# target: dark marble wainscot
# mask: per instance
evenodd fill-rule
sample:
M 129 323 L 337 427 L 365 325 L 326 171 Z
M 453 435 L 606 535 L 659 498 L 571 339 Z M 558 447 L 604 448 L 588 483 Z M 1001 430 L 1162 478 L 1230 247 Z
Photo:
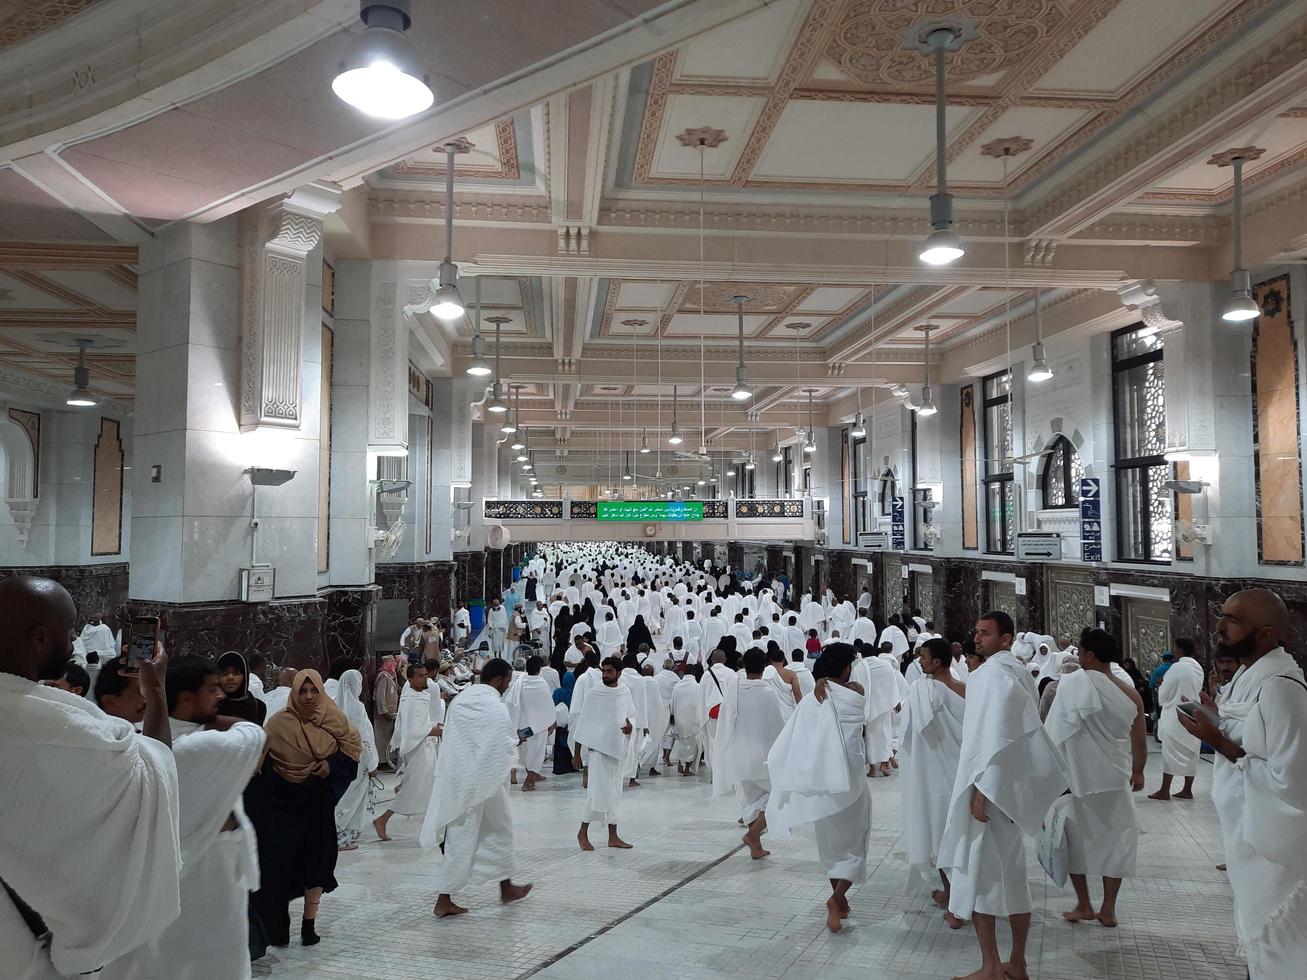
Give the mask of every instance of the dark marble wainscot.
M 103 615 L 114 629 L 119 625 L 119 615 L 127 601 L 128 591 L 129 564 L 116 562 L 103 564 L 83 565 L 17 567 L 0 568 L 0 579 L 15 576 L 30 576 L 50 578 L 60 583 L 71 594 L 77 609 L 77 625 L 79 629 L 91 615 Z
M 744 568 L 745 559 L 744 554 L 744 548 L 742 544 L 728 542 L 726 549 L 726 559 L 728 564 L 734 571 L 738 571 Z
M 455 605 L 483 599 L 490 584 L 484 579 L 486 551 L 481 550 L 455 552 L 454 557 L 456 586 Z
M 855 553 L 841 550 L 826 550 L 825 555 L 825 562 L 828 585 L 838 599 L 842 600 L 846 598 L 856 601 L 857 597 L 855 576 L 852 561 Z
M 337 587 L 324 590 L 318 594 L 327 601 L 322 627 L 322 643 L 324 662 L 328 664 L 340 657 L 347 658 L 361 670 L 365 677 L 372 677 L 375 669 L 374 635 L 375 631 L 375 604 L 381 593 L 378 584 L 359 587 Z
M 1025 580 L 1026 595 L 1016 595 L 1016 622 L 1018 630 L 1043 633 L 1045 623 L 1045 605 L 1044 566 L 1038 563 L 993 561 L 959 558 L 935 559 L 920 555 L 904 555 L 904 562 L 926 563 L 931 566 L 935 593 L 934 621 L 950 640 L 969 635 L 978 617 L 988 610 L 981 607 L 988 603 L 982 573 L 988 571 L 1006 573 Z M 933 613 L 923 611 L 928 617 Z
M 419 563 L 384 563 L 376 565 L 376 578 L 383 600 L 406 599 L 409 604 L 409 621 L 421 617 L 434 616 L 441 620 L 450 620 L 453 609 L 453 582 L 457 567 L 457 563 L 440 561 Z

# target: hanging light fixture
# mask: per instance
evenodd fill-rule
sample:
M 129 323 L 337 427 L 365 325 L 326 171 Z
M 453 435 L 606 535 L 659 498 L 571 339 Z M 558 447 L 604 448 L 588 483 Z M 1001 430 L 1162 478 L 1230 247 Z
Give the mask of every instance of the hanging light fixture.
M 917 328 L 925 336 L 924 353 L 924 381 L 921 391 L 921 400 L 916 410 L 919 416 L 924 417 L 932 416 L 937 413 L 937 408 L 933 401 L 932 391 L 930 383 L 930 333 L 935 329 L 935 325 L 927 324 Z
M 1260 309 L 1251 294 L 1250 272 L 1243 266 L 1242 231 L 1242 167 L 1247 160 L 1260 158 L 1264 150 L 1256 147 L 1243 147 L 1216 155 L 1208 162 L 1218 166 L 1230 165 L 1233 169 L 1233 194 L 1232 201 L 1233 223 L 1233 247 L 1234 267 L 1231 274 L 1231 297 L 1223 309 L 1222 318 L 1228 322 L 1241 322 L 1253 319 L 1260 315 Z
M 390 120 L 404 119 L 427 109 L 434 103 L 434 96 L 427 74 L 406 33 L 411 25 L 411 0 L 388 0 L 384 3 L 373 0 L 361 0 L 360 18 L 365 26 L 364 31 L 352 40 L 338 67 L 338 72 L 332 83 L 333 92 L 346 103 L 372 117 Z
M 772 462 L 779 463 L 783 461 L 784 457 L 779 444 L 779 430 L 775 433 L 773 451 L 771 456 Z
M 465 308 L 457 287 L 458 269 L 452 258 L 454 221 L 454 189 L 455 155 L 464 144 L 456 141 L 445 144 L 446 162 L 446 213 L 445 217 L 446 245 L 445 256 L 439 267 L 438 278 L 431 283 L 432 302 L 431 313 L 441 319 L 452 320 L 464 314 Z
M 79 338 L 76 342 L 79 350 L 78 361 L 74 369 L 74 385 L 67 395 L 66 405 L 73 407 L 95 407 L 99 401 L 89 388 L 89 369 L 85 363 L 86 351 L 92 344 L 92 340 Z
M 866 428 L 861 407 L 861 385 L 856 388 L 858 404 L 858 410 L 855 416 L 854 426 L 849 434 L 854 438 L 865 438 L 866 434 Z
M 747 382 L 747 370 L 744 360 L 744 303 L 750 298 L 743 295 L 736 295 L 732 297 L 737 306 L 738 360 L 736 371 L 736 383 L 731 392 L 731 397 L 737 401 L 746 401 L 752 398 L 753 393 Z
M 642 454 L 647 454 L 651 452 L 651 450 L 648 444 L 647 433 L 647 429 L 642 429 L 641 444 L 639 451 Z
M 484 337 L 481 330 L 481 316 L 482 312 L 481 291 L 481 278 L 476 276 L 474 290 L 475 309 L 474 326 L 474 334 L 472 344 L 472 359 L 466 369 L 467 375 L 475 377 L 484 377 L 492 374 L 492 369 L 486 359 Z
M 673 391 L 673 416 L 670 433 L 667 442 L 674 446 L 682 444 L 683 440 L 680 434 L 677 418 L 677 406 L 678 388 L 674 384 Z
M 495 380 L 492 387 L 492 396 L 490 401 L 487 405 L 487 410 L 492 413 L 499 414 L 507 413 L 508 406 L 504 399 L 500 368 L 501 356 L 501 328 L 503 323 L 508 321 L 506 317 L 494 317 L 490 320 L 495 324 L 495 351 L 494 370 Z
M 936 192 L 930 199 L 930 216 L 932 229 L 919 254 L 920 260 L 929 265 L 947 265 L 965 255 L 965 248 L 961 239 L 953 229 L 953 197 L 948 191 L 945 86 L 945 52 L 951 48 L 955 50 L 962 40 L 962 30 L 953 26 L 937 26 L 926 34 L 924 40 L 935 59 L 936 103 Z
M 521 422 L 520 407 L 520 390 L 523 386 L 519 384 L 512 386 L 514 401 L 514 405 L 513 418 L 517 421 Z M 522 451 L 525 447 L 522 432 L 525 427 L 520 427 L 514 430 L 517 434 L 510 444 L 510 450 Z
M 625 470 L 622 476 L 623 481 L 629 482 L 633 479 L 629 454 L 624 454 L 625 462 Z
M 1037 288 L 1035 292 L 1035 326 L 1036 338 L 1032 350 L 1032 364 L 1027 376 L 1028 380 L 1035 383 L 1041 383 L 1051 379 L 1055 374 L 1048 364 L 1042 339 L 1041 290 Z
M 803 452 L 811 454 L 816 452 L 813 406 L 813 389 L 807 389 L 809 414 L 807 436 L 802 448 Z
M 517 392 L 521 385 L 510 385 L 510 389 L 512 393 L 511 397 L 514 403 L 514 411 L 505 413 L 500 429 L 501 433 L 511 435 L 517 433 L 517 428 L 514 421 L 518 415 L 517 405 L 518 397 Z

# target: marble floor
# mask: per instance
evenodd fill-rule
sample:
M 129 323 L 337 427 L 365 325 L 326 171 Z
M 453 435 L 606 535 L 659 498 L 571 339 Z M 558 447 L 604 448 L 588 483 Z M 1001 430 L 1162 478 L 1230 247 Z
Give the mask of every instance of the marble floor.
M 493 883 L 456 896 L 471 912 L 457 919 L 435 920 L 428 859 L 417 845 L 418 820 L 393 819 L 390 844 L 365 839 L 358 851 L 342 855 L 337 874 L 341 887 L 324 899 L 319 920 L 320 946 L 275 950 L 254 966 L 255 977 L 464 979 L 537 977 L 552 980 L 719 977 L 926 980 L 968 972 L 978 964 L 974 935 L 949 931 L 925 894 L 903 894 L 897 777 L 871 780 L 873 815 L 868 882 L 849 893 L 854 911 L 845 932 L 830 934 L 822 926 L 828 889 L 809 839 L 770 840 L 771 857 L 754 863 L 741 848 L 735 810 L 727 801 L 712 802 L 708 777 L 681 778 L 674 775 L 648 779 L 624 796 L 620 832 L 636 849 L 579 852 L 575 840 L 582 795 L 578 776 L 551 777 L 535 794 L 513 793 L 519 881 L 533 881 L 535 891 L 522 903 L 503 908 Z M 1216 865 L 1222 861 L 1217 818 L 1210 801 L 1210 763 L 1201 764 L 1196 801 L 1161 804 L 1137 797 L 1142 826 L 1138 875 L 1122 887 L 1117 930 L 1065 923 L 1058 914 L 1074 900 L 1047 881 L 1031 854 L 1029 871 L 1035 914 L 1029 949 L 1031 976 L 1044 980 L 1183 977 L 1187 980 L 1236 980 L 1246 973 L 1235 952 L 1230 888 Z M 1149 791 L 1158 784 L 1159 758 L 1154 750 L 1148 769 Z

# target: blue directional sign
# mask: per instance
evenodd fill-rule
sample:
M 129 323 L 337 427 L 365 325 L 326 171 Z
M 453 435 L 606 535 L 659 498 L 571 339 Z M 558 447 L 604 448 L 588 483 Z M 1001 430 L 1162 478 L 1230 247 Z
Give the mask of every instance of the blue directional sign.
M 1103 562 L 1102 539 L 1102 506 L 1100 481 L 1096 478 L 1083 478 L 1080 482 L 1080 503 L 1082 562 Z
M 891 501 L 891 547 L 895 550 L 904 550 L 906 546 L 904 496 L 892 496 Z

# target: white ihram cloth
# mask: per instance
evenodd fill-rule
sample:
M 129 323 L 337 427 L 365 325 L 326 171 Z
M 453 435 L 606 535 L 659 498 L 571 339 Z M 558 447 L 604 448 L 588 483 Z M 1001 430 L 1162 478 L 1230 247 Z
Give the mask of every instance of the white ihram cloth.
M 811 629 L 818 629 L 820 634 L 825 617 L 825 613 L 821 605 L 813 601 L 810 596 L 805 596 L 800 606 L 799 617 L 799 623 L 805 634 Z
M 43 918 L 53 937 L 48 943 L 36 940 L 7 893 L 0 888 L 0 976 L 25 978 L 88 973 L 158 937 L 179 914 L 180 851 L 177 770 L 172 752 L 165 745 L 136 733 L 129 722 L 107 716 L 87 698 L 0 672 L 0 784 L 5 786 L 0 824 L 0 879 Z M 71 850 L 69 842 L 88 844 Z
M 93 625 L 87 622 L 79 636 L 85 653 L 95 652 L 99 655 L 101 664 L 119 655 L 113 631 L 105 624 Z
M 910 649 L 909 641 L 903 629 L 897 626 L 891 625 L 886 627 L 880 638 L 880 644 L 891 643 L 890 654 L 897 660 L 901 660 L 902 655 Z
M 574 712 L 569 729 L 575 741 L 589 749 L 589 773 L 582 822 L 615 825 L 617 821 L 617 809 L 628 772 L 634 768 L 636 739 L 634 732 L 624 735 L 622 730 L 628 722 L 635 728 L 636 708 L 630 690 L 620 682 L 611 688 L 602 683 L 590 689 L 578 718 Z
M 793 712 L 796 706 L 796 700 L 792 686 L 784 680 L 773 664 L 769 664 L 765 669 L 762 675 L 762 680 L 771 686 L 776 693 L 780 702 L 782 711 L 786 720 Z
M 962 658 L 953 660 L 950 666 L 950 673 L 958 680 L 965 682 L 970 672 L 965 656 Z
M 178 776 L 181 856 L 183 866 L 180 884 L 181 913 L 155 941 L 143 945 L 107 966 L 100 974 L 101 980 L 206 980 L 213 977 L 247 978 L 251 976 L 248 942 L 248 894 L 260 887 L 256 834 L 243 809 L 241 797 L 260 760 L 267 737 L 261 726 L 240 721 L 227 731 L 205 730 L 198 724 L 172 719 L 170 724 Z M 235 817 L 235 830 L 221 830 L 229 817 Z
M 700 745 L 705 719 L 700 683 L 691 676 L 686 676 L 680 680 L 672 690 L 670 707 L 675 739 L 671 755 L 673 761 L 697 766 L 700 754 Z
M 908 682 L 901 668 L 901 659 L 899 655 L 882 654 L 878 657 L 890 667 L 893 673 L 899 699 L 897 703 L 901 704 L 906 699 L 908 690 Z M 892 750 L 897 753 L 905 728 L 905 718 L 902 711 L 892 713 L 890 717 L 891 723 Z
M 1006 917 L 1031 911 L 1024 836 L 1037 834 L 1050 805 L 1069 785 L 1056 751 L 1038 716 L 1035 682 L 1028 669 L 1008 650 L 992 656 L 969 676 L 960 757 L 946 826 L 938 854 L 939 867 L 948 873 L 951 884 L 949 910 L 964 920 L 977 913 Z M 970 810 L 973 788 L 987 797 L 987 823 L 974 820 Z
M 406 684 L 399 703 L 394 739 L 401 757 L 401 763 L 396 784 L 396 796 L 388 808 L 396 814 L 407 816 L 419 816 L 426 813 L 431 799 L 439 742 L 429 731 L 443 720 L 443 701 L 437 688 L 429 683 L 426 689 L 418 691 Z
M 866 878 L 866 858 L 871 816 L 871 803 L 865 772 L 866 763 L 860 731 L 866 712 L 863 696 L 837 683 L 828 684 L 826 702 L 804 697 L 776 739 L 766 759 L 772 790 L 766 806 L 769 832 L 784 838 L 801 826 L 811 825 L 816 839 L 819 860 L 829 878 L 861 883 Z
M 670 710 L 662 695 L 662 689 L 655 676 L 642 676 L 640 680 L 643 688 L 649 724 L 649 736 L 644 752 L 639 761 L 642 766 L 656 767 L 658 757 L 668 730 Z M 674 678 L 674 673 L 664 670 Z
M 529 772 L 540 773 L 543 767 L 550 727 L 554 724 L 556 712 L 548 682 L 541 676 L 523 675 L 515 680 L 505 696 L 504 701 L 511 719 L 514 733 L 529 728 L 534 732 L 519 748 L 520 765 Z
M 646 696 L 642 675 L 635 668 L 623 668 L 620 675 L 619 683 L 626 686 L 632 697 L 635 713 L 632 736 L 633 748 L 630 759 L 630 768 L 626 775 L 633 778 L 638 775 L 638 767 L 648 748 L 650 739 L 645 732 L 651 727 L 649 705 Z
M 369 816 L 367 807 L 370 775 L 380 765 L 372 726 L 362 702 L 362 674 L 357 670 L 350 669 L 341 676 L 336 700 L 349 722 L 357 729 L 363 744 L 357 775 L 335 806 L 335 819 L 337 831 L 361 831 Z
M 851 644 L 858 640 L 862 640 L 864 644 L 869 644 L 874 648 L 877 635 L 876 625 L 873 620 L 868 617 L 859 616 L 848 629 L 846 639 Z
M 719 718 L 712 717 L 714 708 L 718 708 L 717 715 L 720 716 L 720 705 L 740 676 L 720 662 L 705 670 L 703 679 L 700 683 L 700 692 L 704 700 L 703 709 L 705 732 L 704 746 L 706 763 L 711 767 L 714 759 L 716 734 L 719 726 Z
M 596 626 L 596 642 L 602 657 L 612 656 L 622 644 L 623 636 L 616 619 L 610 620 L 606 618 Z
M 1303 846 L 1302 830 L 1307 812 L 1307 747 L 1303 746 L 1307 725 L 1307 692 L 1302 685 L 1305 677 L 1290 655 L 1279 647 L 1237 673 L 1219 707 L 1222 731 L 1248 753 L 1234 764 L 1218 754 L 1213 775 L 1212 795 L 1222 827 L 1226 863 L 1235 901 L 1236 932 L 1253 980 L 1290 980 L 1301 977 L 1307 957 L 1307 850 Z
M 857 613 L 853 604 L 846 599 L 832 609 L 829 618 L 830 629 L 838 629 L 842 636 L 847 637 L 857 617 Z
M 1071 873 L 1118 878 L 1131 877 L 1135 873 L 1139 828 L 1130 785 L 1133 764 L 1131 730 L 1139 711 L 1134 701 L 1112 677 L 1102 672 L 1082 669 L 1059 677 L 1056 696 L 1045 722 L 1046 731 L 1064 758 L 1072 796 L 1067 825 L 1068 869 Z
M 878 657 L 863 657 L 854 662 L 851 678 L 862 686 L 865 693 L 864 752 L 870 766 L 889 761 L 893 753 L 893 708 L 901 703 L 897 679 L 898 673 L 887 663 Z
M 750 824 L 766 807 L 770 786 L 766 764 L 767 754 L 788 719 L 775 688 L 762 679 L 750 679 L 746 677 L 739 680 L 723 703 L 719 722 L 716 753 L 719 761 L 712 771 L 714 799 L 735 792 L 745 824 Z
M 922 884 L 935 887 L 939 846 L 946 825 L 960 754 L 966 701 L 942 683 L 926 676 L 910 685 L 904 709 L 907 720 L 902 747 L 902 821 L 908 870 L 907 889 L 911 890 Z
M 1158 701 L 1161 706 L 1158 729 L 1162 745 L 1163 772 L 1175 776 L 1188 777 L 1196 775 L 1198 758 L 1201 746 L 1200 740 L 1188 732 L 1179 722 L 1176 707 L 1182 700 L 1198 701 L 1204 679 L 1202 667 L 1193 657 L 1181 657 L 1166 672 L 1158 689 Z
M 602 674 L 598 668 L 590 668 L 576 678 L 573 689 L 573 694 L 569 711 L 569 745 L 575 753 L 580 744 L 576 736 L 575 728 L 570 721 L 579 718 L 588 692 L 595 687 L 602 686 Z M 583 763 L 588 759 L 589 747 L 583 747 L 582 752 Z
M 437 894 L 452 894 L 471 884 L 510 879 L 513 871 L 512 826 L 508 805 L 506 781 L 516 755 L 517 739 L 508 710 L 492 685 L 476 684 L 462 690 L 449 707 L 431 795 L 420 836 L 421 847 L 429 851 L 444 843 L 437 860 L 434 889 Z
M 267 713 L 264 722 L 265 727 L 274 715 L 288 706 L 291 690 L 290 686 L 278 686 L 265 694 L 263 699 L 267 707 Z

